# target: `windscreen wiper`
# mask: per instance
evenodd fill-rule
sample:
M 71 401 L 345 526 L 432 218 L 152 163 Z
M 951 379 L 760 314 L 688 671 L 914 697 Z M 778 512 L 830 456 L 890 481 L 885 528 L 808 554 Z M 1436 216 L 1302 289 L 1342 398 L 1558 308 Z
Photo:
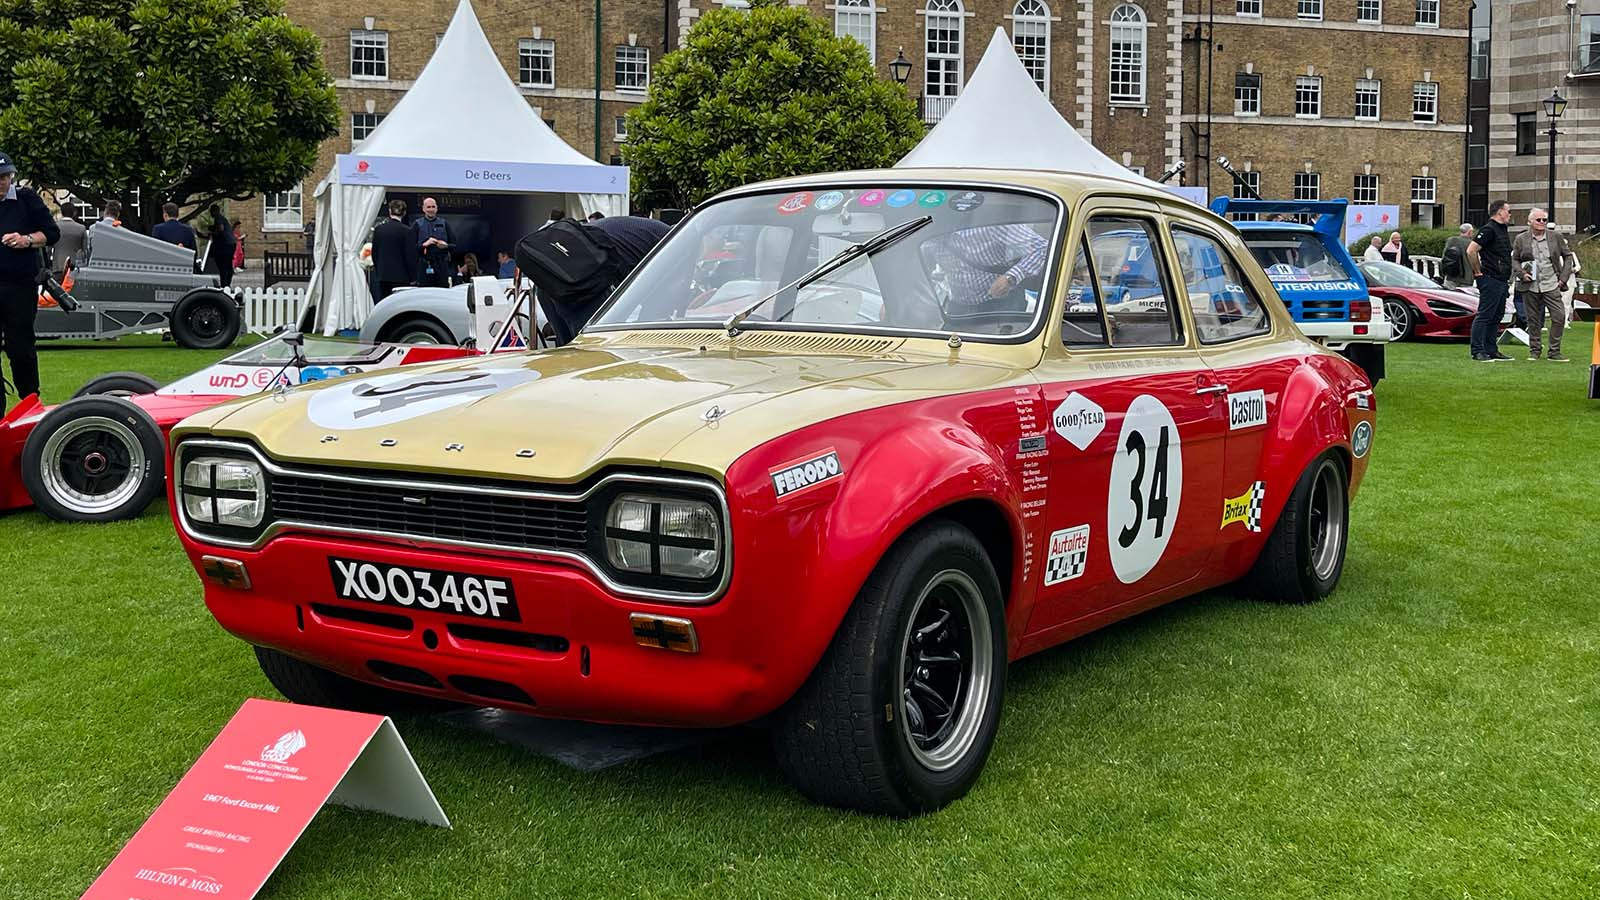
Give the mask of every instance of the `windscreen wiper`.
M 739 333 L 739 327 L 754 311 L 781 294 L 791 290 L 797 290 L 841 268 L 855 259 L 872 254 L 887 247 L 931 222 L 932 215 L 925 215 L 889 228 L 861 242 L 846 247 L 829 259 L 790 282 L 733 314 L 722 324 L 731 339 Z

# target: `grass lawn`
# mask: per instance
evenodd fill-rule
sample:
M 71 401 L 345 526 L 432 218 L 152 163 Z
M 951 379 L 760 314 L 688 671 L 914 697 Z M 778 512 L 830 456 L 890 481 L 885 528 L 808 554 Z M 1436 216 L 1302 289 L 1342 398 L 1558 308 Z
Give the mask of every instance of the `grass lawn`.
M 1392 347 L 1370 474 L 1353 510 L 1352 540 L 1341 589 L 1323 605 L 1284 609 L 1214 593 L 1175 604 L 1014 666 L 998 745 L 974 793 L 938 815 L 901 823 L 813 807 L 783 784 L 759 737 L 747 732 L 596 773 L 582 773 L 448 722 L 403 720 L 400 729 L 456 827 L 450 832 L 331 807 L 318 817 L 262 894 L 271 898 L 777 897 L 1350 898 L 1593 898 L 1600 889 L 1600 610 L 1592 532 L 1600 518 L 1600 404 L 1584 399 L 1591 325 L 1569 330 L 1570 364 L 1471 364 L 1464 344 Z M 247 696 L 276 697 L 242 643 L 222 633 L 205 611 L 162 506 L 135 522 L 96 527 L 56 525 L 29 511 L 0 519 L 0 898 L 77 898 Z M 51 350 L 42 355 L 47 394 L 58 401 L 92 373 L 132 368 L 171 378 L 218 356 L 143 344 L 131 349 Z

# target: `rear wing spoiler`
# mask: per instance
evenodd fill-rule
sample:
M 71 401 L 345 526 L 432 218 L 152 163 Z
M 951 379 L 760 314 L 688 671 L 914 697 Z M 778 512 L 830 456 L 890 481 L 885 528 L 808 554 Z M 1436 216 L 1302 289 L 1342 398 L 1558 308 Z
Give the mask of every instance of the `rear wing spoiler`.
M 1210 206 L 1212 212 L 1225 218 L 1228 213 L 1246 213 L 1260 216 L 1276 214 L 1287 215 L 1317 215 L 1313 228 L 1319 234 L 1332 236 L 1337 242 L 1341 237 L 1349 202 L 1345 199 L 1339 199 L 1323 201 L 1265 200 L 1236 199 L 1224 196 L 1215 199 Z

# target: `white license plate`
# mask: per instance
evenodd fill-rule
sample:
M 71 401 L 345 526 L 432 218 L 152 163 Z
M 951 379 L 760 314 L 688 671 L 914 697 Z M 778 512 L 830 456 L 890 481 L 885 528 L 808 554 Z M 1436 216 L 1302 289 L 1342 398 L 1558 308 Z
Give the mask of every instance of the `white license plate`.
M 340 599 L 410 609 L 418 609 L 500 621 L 521 622 L 512 584 L 507 579 L 442 570 L 414 568 L 365 561 L 328 557 L 335 595 Z

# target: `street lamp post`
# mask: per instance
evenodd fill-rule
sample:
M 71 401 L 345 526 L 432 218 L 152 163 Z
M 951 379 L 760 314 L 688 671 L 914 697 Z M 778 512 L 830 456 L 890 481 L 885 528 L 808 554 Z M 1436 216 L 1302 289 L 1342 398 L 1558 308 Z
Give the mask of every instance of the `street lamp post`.
M 1547 133 L 1549 138 L 1548 201 L 1547 213 L 1552 224 L 1556 221 L 1556 141 L 1558 133 L 1556 126 L 1557 120 L 1562 116 L 1567 105 L 1567 100 L 1560 95 L 1558 90 L 1553 90 L 1552 95 L 1543 102 L 1545 110 L 1550 121 L 1550 127 Z

